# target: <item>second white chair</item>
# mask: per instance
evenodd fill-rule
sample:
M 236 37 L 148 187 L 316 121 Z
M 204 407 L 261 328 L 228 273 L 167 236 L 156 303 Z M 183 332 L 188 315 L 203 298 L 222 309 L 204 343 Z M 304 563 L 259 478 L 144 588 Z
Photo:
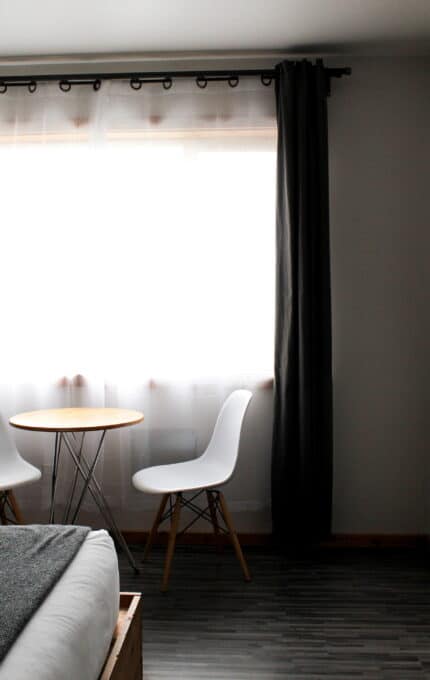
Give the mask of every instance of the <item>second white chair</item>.
M 1 416 L 0 417 L 0 520 L 2 524 L 14 523 L 23 524 L 24 522 L 22 515 L 14 495 L 13 489 L 38 480 L 41 476 L 41 472 L 35 467 L 23 459 L 20 455 L 13 441 Z
M 219 413 L 211 439 L 205 451 L 199 458 L 179 463 L 150 467 L 136 472 L 131 480 L 137 490 L 152 494 L 162 494 L 162 499 L 145 547 L 144 559 L 148 556 L 159 526 L 165 520 L 170 518 L 171 522 L 161 591 L 167 591 L 171 566 L 179 524 L 181 507 L 185 507 L 194 512 L 196 516 L 180 533 L 184 533 L 197 519 L 202 518 L 211 522 L 217 539 L 222 532 L 229 535 L 242 569 L 245 580 L 249 581 L 251 577 L 238 540 L 224 496 L 218 488 L 230 479 L 234 471 L 237 461 L 242 423 L 252 395 L 249 390 L 236 390 L 225 401 Z M 203 492 L 207 497 L 208 505 L 206 509 L 200 509 L 195 502 Z M 197 491 L 190 499 L 186 499 L 183 493 Z M 169 498 L 171 507 L 165 512 Z M 174 496 L 174 502 L 170 500 Z

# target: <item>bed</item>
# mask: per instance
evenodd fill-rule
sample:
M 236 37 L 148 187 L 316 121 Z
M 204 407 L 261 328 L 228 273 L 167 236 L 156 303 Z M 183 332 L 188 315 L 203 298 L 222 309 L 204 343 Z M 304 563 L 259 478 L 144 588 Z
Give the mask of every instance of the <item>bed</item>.
M 120 594 L 117 556 L 111 539 L 105 530 L 89 532 L 76 554 L 62 575 L 23 629 L 0 664 L 0 680 L 82 680 L 119 680 L 123 678 L 137 680 L 142 678 L 141 651 L 140 594 Z

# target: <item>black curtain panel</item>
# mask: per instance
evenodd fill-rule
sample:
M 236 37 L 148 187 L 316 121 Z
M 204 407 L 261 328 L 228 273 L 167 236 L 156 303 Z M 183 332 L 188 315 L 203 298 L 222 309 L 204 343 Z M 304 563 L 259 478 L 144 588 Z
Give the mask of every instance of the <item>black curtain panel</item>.
M 329 534 L 331 526 L 332 482 L 332 399 L 329 228 L 327 105 L 328 76 L 321 62 L 314 65 L 305 60 L 298 62 L 285 61 L 277 66 L 276 92 L 278 133 L 277 198 L 276 326 L 275 347 L 274 418 L 272 464 L 272 514 L 274 534 L 284 546 L 310 543 Z

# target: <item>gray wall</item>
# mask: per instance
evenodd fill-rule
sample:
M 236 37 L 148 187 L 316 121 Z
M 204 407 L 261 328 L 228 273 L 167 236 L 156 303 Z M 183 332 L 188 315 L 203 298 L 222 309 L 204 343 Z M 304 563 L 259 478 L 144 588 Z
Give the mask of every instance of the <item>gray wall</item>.
M 345 58 L 331 61 L 333 65 L 352 65 L 352 77 L 333 81 L 329 107 L 334 401 L 334 474 L 333 531 L 337 533 L 420 533 L 430 531 L 430 465 L 430 429 L 427 424 L 430 417 L 430 279 L 428 261 L 430 254 L 430 59 L 424 59 Z M 270 481 L 270 395 L 261 393 L 245 428 L 238 472 L 228 493 L 238 525 L 244 531 L 270 531 L 269 495 Z
M 430 251 L 430 190 L 428 172 L 430 153 L 430 59 L 352 59 L 346 56 L 337 64 L 353 66 L 352 77 L 334 81 L 329 102 L 334 396 L 334 426 L 335 432 L 333 530 L 340 533 L 413 533 L 430 532 L 430 435 L 429 426 L 430 320 L 428 259 Z M 271 390 L 259 390 L 246 419 L 238 470 L 227 491 L 239 530 L 270 532 L 270 474 Z M 123 517 L 122 527 L 148 528 L 154 510 L 145 507 L 143 515 Z
M 430 529 L 429 495 L 430 483 L 428 463 L 430 452 L 429 410 L 430 328 L 429 284 L 430 224 L 430 193 L 429 170 L 430 146 L 430 59 L 344 59 L 338 63 L 352 64 L 352 77 L 333 82 L 333 93 L 329 103 L 330 138 L 331 228 L 334 368 L 334 420 L 335 434 L 333 531 L 338 532 L 424 532 Z

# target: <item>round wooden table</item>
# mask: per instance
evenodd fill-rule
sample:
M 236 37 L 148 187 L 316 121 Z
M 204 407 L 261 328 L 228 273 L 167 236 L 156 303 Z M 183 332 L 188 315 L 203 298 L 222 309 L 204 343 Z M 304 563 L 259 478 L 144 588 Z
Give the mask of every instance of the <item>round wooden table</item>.
M 52 473 L 51 492 L 50 524 L 55 522 L 55 498 L 61 450 L 63 445 L 69 453 L 75 465 L 75 474 L 62 523 L 75 523 L 85 495 L 89 491 L 119 545 L 124 549 L 130 563 L 137 572 L 139 570 L 117 525 L 95 474 L 96 465 L 102 450 L 102 446 L 107 430 L 134 425 L 142 421 L 144 417 L 142 413 L 138 411 L 116 408 L 62 408 L 58 409 L 46 409 L 17 414 L 9 420 L 10 425 L 20 429 L 55 433 L 54 458 Z M 94 457 L 90 461 L 84 451 L 85 433 L 92 431 L 100 431 L 100 437 Z M 84 481 L 72 513 L 72 508 L 75 498 L 79 474 Z

